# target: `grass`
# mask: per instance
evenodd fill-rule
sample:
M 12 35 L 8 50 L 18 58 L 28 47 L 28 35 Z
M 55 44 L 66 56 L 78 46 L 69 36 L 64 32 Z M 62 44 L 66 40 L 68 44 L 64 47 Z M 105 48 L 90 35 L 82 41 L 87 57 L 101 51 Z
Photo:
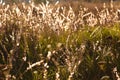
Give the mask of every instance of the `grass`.
M 2 80 L 6 79 L 15 80 L 119 80 L 120 68 L 120 64 L 119 60 L 120 56 L 120 29 L 119 18 L 118 13 L 119 15 L 119 10 L 112 7 L 95 8 L 96 12 L 90 9 L 82 6 L 78 7 L 77 15 L 72 6 L 65 7 L 58 3 L 55 8 L 50 3 L 44 4 L 40 4 L 36 5 L 33 3 L 27 4 L 23 3 L 18 5 L 13 3 L 13 6 L 5 5 L 1 5 L 0 10 L 0 29 L 1 27 L 0 34 L 0 79 Z

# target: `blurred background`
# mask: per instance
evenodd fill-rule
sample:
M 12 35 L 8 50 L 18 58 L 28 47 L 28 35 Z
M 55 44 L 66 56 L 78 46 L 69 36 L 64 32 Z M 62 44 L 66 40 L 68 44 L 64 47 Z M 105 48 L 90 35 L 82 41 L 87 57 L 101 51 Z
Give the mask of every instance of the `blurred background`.
M 67 2 L 75 1 L 82 2 L 94 2 L 92 3 L 101 2 L 110 2 L 111 0 L 48 0 L 47 1 L 52 2 L 57 2 L 55 1 L 65 2 L 63 1 Z M 15 3 L 24 2 L 29 3 L 29 1 L 33 1 L 37 3 L 43 2 L 47 2 L 45 1 L 47 0 L 4 0 L 0 0 L 1 4 L 2 2 L 9 3 Z M 120 0 L 113 0 L 114 1 L 120 1 Z

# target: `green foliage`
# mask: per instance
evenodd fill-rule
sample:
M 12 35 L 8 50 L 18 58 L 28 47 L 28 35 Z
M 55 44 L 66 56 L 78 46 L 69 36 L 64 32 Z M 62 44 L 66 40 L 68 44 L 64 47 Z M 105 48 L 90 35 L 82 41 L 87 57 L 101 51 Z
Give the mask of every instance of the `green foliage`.
M 25 6 L 23 3 L 22 6 L 24 9 L 19 12 L 20 9 L 16 8 L 16 4 L 15 6 L 15 10 L 8 11 L 8 15 L 6 11 L 6 15 L 10 17 L 6 17 L 1 13 L 2 17 L 3 15 L 5 19 L 5 21 L 1 22 L 2 27 L 0 33 L 0 76 L 4 80 L 4 79 L 21 80 L 105 80 L 103 79 L 112 80 L 116 80 L 117 76 L 120 72 L 120 60 L 119 62 L 120 56 L 120 24 L 118 23 L 113 23 L 113 24 L 109 26 L 105 24 L 103 25 L 98 24 L 98 23 L 94 26 L 88 26 L 89 22 L 84 24 L 84 19 L 82 25 L 78 24 L 81 19 L 83 19 L 80 15 L 85 12 L 81 10 L 81 13 L 78 18 L 78 20 L 76 23 L 76 16 L 74 21 L 74 14 L 72 9 L 68 10 L 69 12 L 69 16 L 68 14 L 66 18 L 66 14 L 61 12 L 51 13 L 51 8 L 48 4 L 46 5 L 42 4 L 40 9 L 42 8 L 47 10 L 42 14 L 38 7 L 33 7 L 35 6 L 34 4 L 28 5 L 31 7 Z M 95 14 L 91 14 L 90 17 L 85 15 L 83 15 L 87 17 L 85 18 L 92 18 L 96 21 L 92 16 Z M 31 11 L 28 10 L 28 13 L 24 7 L 28 7 Z M 37 13 L 36 10 L 40 11 L 40 13 Z M 63 10 L 67 10 L 64 7 Z M 105 21 L 102 18 L 101 21 Z M 58 19 L 58 23 L 56 23 L 57 21 Z M 55 28 L 54 30 L 54 26 L 55 24 Z M 63 28 L 65 25 L 65 29 Z M 6 7 L 5 10 L 7 11 Z M 51 23 L 49 22 L 54 21 Z M 86 13 L 87 14 L 90 12 Z M 66 28 L 69 27 L 68 29 Z
M 54 32 L 50 31 L 47 34 L 44 30 L 39 38 L 35 35 L 32 34 L 29 30 L 28 35 L 25 35 L 28 33 L 24 32 L 20 35 L 21 37 L 19 44 L 21 45 L 15 47 L 16 41 L 12 40 L 13 37 L 16 38 L 18 37 L 18 34 L 20 30 L 19 26 L 18 26 L 14 24 L 9 24 L 8 28 L 7 25 L 5 31 L 0 40 L 2 45 L 0 47 L 3 47 L 4 44 L 5 49 L 1 48 L 1 53 L 6 54 L 5 50 L 7 51 L 7 55 L 10 54 L 10 50 L 15 50 L 11 57 L 9 58 L 14 58 L 12 69 L 11 68 L 10 74 L 15 76 L 17 79 L 21 79 L 25 80 L 29 79 L 30 80 L 38 80 L 38 79 L 42 80 L 43 78 L 44 66 L 47 62 L 49 67 L 47 70 L 47 78 L 51 80 L 51 79 L 54 80 L 56 76 L 56 74 L 59 70 L 60 79 L 62 80 L 66 80 L 68 77 L 69 72 L 67 68 L 67 66 L 65 62 L 65 57 L 67 57 L 66 49 L 68 48 L 68 53 L 75 54 L 77 47 L 79 50 L 80 46 L 85 46 L 84 48 L 84 52 L 83 59 L 73 77 L 73 79 L 81 80 L 93 80 L 100 79 L 104 76 L 109 76 L 109 78 L 113 80 L 114 76 L 113 77 L 114 73 L 112 71 L 113 67 L 117 67 L 119 72 L 119 52 L 120 48 L 119 43 L 120 45 L 119 38 L 119 25 L 109 28 L 98 27 L 89 31 L 88 31 L 87 27 L 84 31 L 79 30 L 75 32 L 71 33 L 67 32 L 61 32 L 61 35 L 57 36 Z M 44 65 L 34 67 L 30 70 L 26 71 L 26 70 L 29 65 L 28 63 L 34 63 L 42 59 L 46 60 L 45 61 Z M 48 51 L 53 51 L 55 50 L 53 57 L 50 61 L 46 58 L 48 53 Z M 68 43 L 65 41 L 67 38 L 69 34 L 71 34 Z M 61 47 L 62 48 L 56 46 L 59 42 L 63 43 Z M 1 58 L 1 61 L 5 61 L 0 63 L 8 64 L 8 62 Z M 27 60 L 25 61 L 24 62 L 22 58 L 26 55 Z M 9 59 L 8 56 L 5 55 L 3 56 Z M 65 47 L 64 46 L 68 44 L 68 45 L 69 46 Z M 15 33 L 14 35 L 11 33 Z M 9 36 L 13 35 L 12 36 L 12 37 Z M 99 33 L 97 32 L 100 31 Z

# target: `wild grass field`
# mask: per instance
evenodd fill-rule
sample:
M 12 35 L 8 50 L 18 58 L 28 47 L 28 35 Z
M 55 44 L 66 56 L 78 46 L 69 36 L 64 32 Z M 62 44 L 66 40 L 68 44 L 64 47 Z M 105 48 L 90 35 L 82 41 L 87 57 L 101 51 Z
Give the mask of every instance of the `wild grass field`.
M 48 1 L 45 5 L 44 3 L 39 4 L 35 4 L 32 2 L 29 4 L 24 3 L 5 5 L 0 3 L 0 80 L 120 80 L 120 11 L 119 6 L 114 4 L 113 2 L 109 3 L 100 4 L 101 6 L 95 4 L 85 3 L 71 2 L 73 3 L 61 3 L 57 2 L 54 4 L 50 4 Z

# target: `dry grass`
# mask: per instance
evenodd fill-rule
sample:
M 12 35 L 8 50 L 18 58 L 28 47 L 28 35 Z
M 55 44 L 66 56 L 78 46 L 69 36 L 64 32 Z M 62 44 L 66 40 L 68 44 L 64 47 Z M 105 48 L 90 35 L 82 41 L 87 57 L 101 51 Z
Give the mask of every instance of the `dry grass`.
M 76 2 L 49 4 L 49 2 L 35 5 L 32 1 L 30 4 L 20 3 L 22 4 L 4 5 L 0 5 L 0 54 L 1 60 L 0 64 L 1 64 L 0 68 L 2 68 L 0 71 L 3 79 L 24 80 L 74 80 L 78 79 L 85 80 L 108 79 L 108 78 L 112 80 L 119 78 L 119 55 L 119 48 L 120 40 L 119 36 L 120 31 L 119 27 L 120 13 L 118 6 L 114 7 L 112 3 L 109 7 L 107 5 L 99 4 L 80 3 Z M 99 5 L 99 7 L 93 7 Z M 117 69 L 117 72 L 114 71 Z M 96 75 L 97 72 L 97 77 Z

